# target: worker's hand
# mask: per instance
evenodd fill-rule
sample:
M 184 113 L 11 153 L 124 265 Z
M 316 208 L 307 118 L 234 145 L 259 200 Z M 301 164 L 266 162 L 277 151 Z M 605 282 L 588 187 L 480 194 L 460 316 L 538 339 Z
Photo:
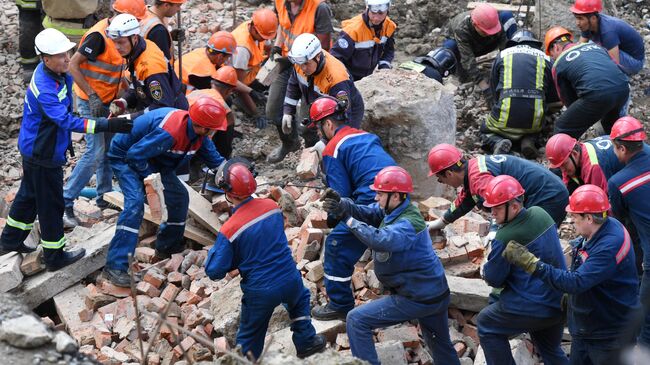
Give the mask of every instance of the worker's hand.
M 125 99 L 121 98 L 112 101 L 109 107 L 109 111 L 113 116 L 117 116 L 121 115 L 125 113 L 127 107 L 127 103 Z
M 107 121 L 107 131 L 111 133 L 130 133 L 133 126 L 133 121 L 129 119 L 125 118 L 108 118 Z
M 185 31 L 182 29 L 179 28 L 171 30 L 170 34 L 173 41 L 182 42 L 183 42 L 186 40 Z
M 292 126 L 293 116 L 288 114 L 284 114 L 282 120 L 282 132 L 287 135 L 291 134 L 292 130 Z
M 91 114 L 94 117 L 104 117 L 104 108 L 103 103 L 100 97 L 95 93 L 89 95 L 88 103 L 90 108 Z
M 269 54 L 269 59 L 273 61 L 275 61 L 275 58 L 278 57 L 282 57 L 282 48 L 279 46 L 273 46 Z
M 442 218 L 435 219 L 437 220 L 427 222 L 427 227 L 431 235 L 434 231 L 436 231 L 444 228 L 447 224 Z
M 267 101 L 267 96 L 262 92 L 252 89 L 251 90 L 249 94 L 250 96 L 255 102 L 260 104 L 268 102 Z
M 324 193 L 320 198 L 321 201 L 325 201 L 328 199 L 333 200 L 337 202 L 341 202 L 341 198 L 340 194 L 331 188 L 327 188 Z
M 513 240 L 510 240 L 502 254 L 502 255 L 507 261 L 519 267 L 528 273 L 533 274 L 536 270 L 539 259 L 533 254 L 524 246 Z
M 322 153 L 326 146 L 326 144 L 321 140 L 319 140 L 315 145 L 309 148 L 310 150 L 311 151 L 316 152 L 318 155 L 319 159 L 322 159 Z
M 268 123 L 268 121 L 265 116 L 258 116 L 256 117 L 255 118 L 255 124 L 258 129 L 263 129 L 267 127 Z

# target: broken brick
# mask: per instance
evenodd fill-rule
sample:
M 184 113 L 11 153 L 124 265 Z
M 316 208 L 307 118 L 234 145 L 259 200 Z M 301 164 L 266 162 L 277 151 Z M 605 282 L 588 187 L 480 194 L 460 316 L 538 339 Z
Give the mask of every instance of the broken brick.
M 314 179 L 317 176 L 319 168 L 320 160 L 317 152 L 310 149 L 305 148 L 302 152 L 300 157 L 299 162 L 296 168 L 296 173 L 298 177 L 304 180 Z
M 180 290 L 177 286 L 172 284 L 168 284 L 162 292 L 160 296 L 163 299 L 168 302 L 172 301 L 173 298 Z
M 96 310 L 101 307 L 103 307 L 116 301 L 118 298 L 103 293 L 93 284 L 89 284 L 87 287 L 88 294 L 86 295 L 85 302 L 87 308 L 92 310 Z
M 143 279 L 143 281 L 147 282 L 156 288 L 159 289 L 165 281 L 166 277 L 160 273 L 154 270 L 149 270 L 145 275 Z
M 155 249 L 148 247 L 136 247 L 135 252 L 135 259 L 140 262 L 145 263 L 152 263 L 155 256 Z
M 165 266 L 165 270 L 169 273 L 178 271 L 184 259 L 184 257 L 180 254 L 173 254 L 170 259 L 168 263 Z

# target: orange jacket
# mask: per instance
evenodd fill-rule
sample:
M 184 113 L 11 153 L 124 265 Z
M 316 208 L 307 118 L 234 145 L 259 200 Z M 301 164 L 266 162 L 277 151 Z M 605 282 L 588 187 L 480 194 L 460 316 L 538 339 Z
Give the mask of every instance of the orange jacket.
M 204 97 L 208 97 L 218 101 L 223 105 L 227 112 L 231 111 L 229 106 L 227 104 L 224 99 L 218 91 L 214 89 L 201 89 L 199 90 L 195 90 L 191 92 L 187 95 L 187 99 L 190 106 L 194 104 L 199 98 Z
M 281 31 L 284 36 L 283 51 L 283 56 L 287 56 L 288 52 L 297 36 L 304 33 L 315 33 L 315 18 L 317 7 L 323 0 L 304 0 L 300 11 L 292 23 L 289 16 L 285 0 L 275 0 L 275 5 L 278 16 Z
M 262 63 L 266 58 L 264 47 L 264 42 L 259 42 L 255 41 L 250 33 L 249 28 L 251 21 L 249 20 L 239 25 L 236 29 L 231 32 L 235 39 L 238 47 L 243 47 L 247 49 L 251 56 L 248 63 L 248 72 L 243 82 L 247 85 L 251 84 L 255 78 L 260 68 Z
M 196 87 L 190 84 L 189 77 L 191 75 L 202 77 L 209 77 L 214 74 L 216 67 L 207 56 L 205 47 L 201 48 L 198 48 L 187 53 L 182 56 L 182 75 L 179 75 L 178 62 L 174 62 L 174 69 L 176 74 L 183 84 L 187 85 L 187 93 L 191 92 Z

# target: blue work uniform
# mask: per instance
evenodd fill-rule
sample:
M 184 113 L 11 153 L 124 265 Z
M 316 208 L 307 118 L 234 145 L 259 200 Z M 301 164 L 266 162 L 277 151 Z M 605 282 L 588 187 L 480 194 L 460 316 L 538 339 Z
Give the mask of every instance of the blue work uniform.
M 281 209 L 272 199 L 254 199 L 249 197 L 233 209 L 232 215 L 221 228 L 214 246 L 210 249 L 205 264 L 206 273 L 213 280 L 222 279 L 230 271 L 238 269 L 242 278 L 241 287 L 243 292 L 241 316 L 236 342 L 242 346 L 243 353 L 252 352 L 255 358 L 260 358 L 269 321 L 274 310 L 281 303 L 287 308 L 291 322 L 292 339 L 299 353 L 310 346 L 314 340 L 316 333 L 310 319 L 310 294 L 308 289 L 304 287 L 300 273 L 296 268 L 284 230 L 284 220 Z
M 128 271 L 128 254 L 134 252 L 138 237 L 138 232 L 143 218 L 145 193 L 142 180 L 150 174 L 156 172 L 160 172 L 164 191 L 165 204 L 169 207 L 167 222 L 161 223 L 156 242 L 156 249 L 164 253 L 174 253 L 183 250 L 183 235 L 188 211 L 189 197 L 185 186 L 177 177 L 175 173 L 176 168 L 196 155 L 204 161 L 209 168 L 217 168 L 224 160 L 217 151 L 209 137 L 197 135 L 194 131 L 192 122 L 187 111 L 170 108 L 160 108 L 144 114 L 136 119 L 131 133 L 119 135 L 113 138 L 108 154 L 109 160 L 124 196 L 124 208 L 117 221 L 116 232 L 109 247 L 106 267 L 113 270 Z
M 333 138 L 329 141 L 323 152 L 323 164 L 327 185 L 336 191 L 343 197 L 351 198 L 356 204 L 370 204 L 374 201 L 375 193 L 369 189 L 377 173 L 385 167 L 396 165 L 395 161 L 383 148 L 379 139 L 376 135 L 346 126 L 342 126 L 337 129 Z M 329 305 L 334 310 L 345 313 L 354 308 L 354 299 L 350 286 L 351 278 L 354 270 L 354 266 L 365 251 L 367 247 L 350 233 L 344 223 L 338 223 L 326 239 L 324 265 L 325 278 L 324 282 L 330 300 Z

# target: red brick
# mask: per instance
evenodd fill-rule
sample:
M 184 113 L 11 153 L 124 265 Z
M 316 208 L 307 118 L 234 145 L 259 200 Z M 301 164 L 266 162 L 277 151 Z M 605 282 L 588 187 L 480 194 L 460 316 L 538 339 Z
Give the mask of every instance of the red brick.
M 303 193 L 299 198 L 295 200 L 296 205 L 301 206 L 303 206 L 309 202 L 317 201 L 320 196 L 315 190 L 311 189 Z
M 165 265 L 165 269 L 168 273 L 178 271 L 183 261 L 184 257 L 180 254 L 173 254 L 170 259 L 169 262 Z
M 164 324 L 161 326 L 160 335 L 161 337 L 166 339 L 171 342 L 172 341 L 173 341 L 172 333 L 178 336 L 178 334 L 177 330 L 168 326 L 166 325 L 168 324 Z M 177 325 L 178 325 L 178 318 L 174 317 L 167 317 L 167 321 L 172 324 Z
M 192 281 L 193 280 L 199 280 L 204 277 L 206 276 L 205 272 L 203 267 L 199 267 L 195 265 L 192 265 L 187 271 L 186 273 Z
M 143 279 L 143 281 L 147 282 L 153 286 L 158 289 L 161 287 L 165 280 L 165 276 L 158 272 L 153 270 L 149 270 L 145 275 Z
M 94 333 L 94 337 L 95 345 L 97 349 L 100 349 L 105 346 L 110 346 L 110 345 L 112 341 L 112 336 L 110 332 L 108 330 L 104 329 L 96 328 Z
M 214 327 L 212 323 L 208 323 L 206 324 L 205 324 L 203 328 L 204 328 L 204 332 L 209 336 L 211 336 L 212 332 L 214 328 Z
M 142 247 L 146 247 L 153 248 L 157 237 L 158 236 L 154 235 L 142 239 L 139 241 L 138 246 Z
M 201 296 L 196 294 L 189 291 L 188 292 L 188 297 L 186 303 L 189 304 L 197 304 L 203 300 L 203 296 L 202 298 Z
M 306 259 L 312 261 L 318 258 L 320 246 L 322 243 L 323 238 L 323 234 L 322 230 L 314 228 L 305 228 L 301 228 L 300 239 L 298 246 L 296 250 L 296 262 L 300 262 L 301 260 Z M 319 244 L 317 246 L 311 243 L 315 241 Z
M 403 326 L 393 327 L 387 328 L 382 330 L 378 333 L 377 338 L 379 342 L 384 342 L 394 340 L 402 342 L 406 348 L 407 347 L 414 348 L 420 345 L 418 331 L 416 327 L 408 325 L 401 325 Z
M 79 317 L 82 322 L 87 322 L 91 320 L 93 316 L 94 312 L 91 310 L 87 308 L 85 308 L 78 312 Z
M 105 294 L 113 296 L 119 298 L 123 298 L 131 296 L 131 287 L 125 288 L 116 286 L 106 279 L 102 279 L 97 281 L 100 286 L 100 291 Z
M 216 351 L 217 351 L 216 355 L 219 356 L 225 354 L 229 349 L 228 343 L 226 339 L 226 338 L 221 336 L 214 339 L 214 343 Z
M 225 194 L 221 195 L 217 195 L 213 198 L 212 203 L 212 211 L 218 214 L 226 212 L 229 212 L 230 208 L 230 204 L 228 203 L 226 199 Z
M 189 291 L 193 293 L 202 297 L 206 296 L 205 295 L 205 285 L 203 282 L 199 281 L 193 281 L 190 286 L 190 287 Z
M 308 180 L 316 177 L 318 173 L 320 161 L 317 152 L 313 151 L 310 149 L 304 149 L 301 154 L 298 164 L 296 168 L 296 173 L 300 178 L 304 180 Z
M 174 346 L 174 351 L 179 357 L 182 356 L 183 351 L 181 351 L 181 349 L 187 352 L 196 342 L 193 338 L 189 336 L 182 340 L 180 344 L 175 347 Z
M 87 287 L 89 293 L 86 295 L 85 302 L 87 309 L 95 310 L 116 301 L 115 297 L 103 293 L 94 285 L 90 283 Z
M 366 275 L 364 271 L 355 271 L 353 275 L 352 276 L 352 283 L 354 290 L 359 290 L 365 288 L 365 279 Z
M 168 302 L 163 299 L 159 297 L 156 297 L 151 299 L 151 300 L 146 307 L 147 310 L 151 312 L 157 313 L 161 313 L 164 309 L 166 306 Z
M 160 294 L 160 290 L 159 290 L 149 283 L 144 281 L 138 283 L 136 287 L 136 291 L 140 294 L 144 294 L 149 296 L 150 297 L 156 297 Z
M 186 289 L 182 289 L 174 301 L 180 305 L 186 302 L 189 298 L 189 296 L 190 292 Z
M 299 198 L 301 195 L 302 194 L 300 189 L 298 187 L 288 184 L 283 188 L 294 198 L 294 200 Z
M 181 285 L 183 276 L 184 275 L 177 271 L 173 271 L 168 274 L 167 279 L 168 283 L 176 285 Z
M 458 343 L 454 344 L 454 348 L 456 351 L 457 355 L 459 358 L 462 357 L 465 352 L 467 348 L 467 346 L 462 342 L 456 342 Z
M 147 247 L 136 247 L 135 252 L 135 259 L 140 262 L 147 263 L 152 263 L 155 255 L 155 251 L 153 248 Z
M 161 359 L 159 354 L 150 352 L 147 356 L 147 364 L 152 365 L 160 365 L 161 363 Z
M 175 285 L 171 284 L 168 284 L 161 294 L 160 297 L 168 302 L 171 301 L 174 296 L 178 293 L 180 289 Z
M 455 319 L 461 327 L 465 326 L 467 322 L 462 312 L 458 309 L 453 307 L 449 307 L 448 310 L 449 317 Z
M 481 342 L 480 341 L 478 336 L 477 329 L 474 325 L 468 324 L 467 324 L 463 327 L 462 332 L 463 334 L 468 336 L 472 338 L 477 345 Z
M 42 261 L 43 251 L 40 249 L 26 255 L 23 259 L 20 265 L 20 270 L 25 276 L 29 276 L 34 275 L 44 270 L 44 266 Z

